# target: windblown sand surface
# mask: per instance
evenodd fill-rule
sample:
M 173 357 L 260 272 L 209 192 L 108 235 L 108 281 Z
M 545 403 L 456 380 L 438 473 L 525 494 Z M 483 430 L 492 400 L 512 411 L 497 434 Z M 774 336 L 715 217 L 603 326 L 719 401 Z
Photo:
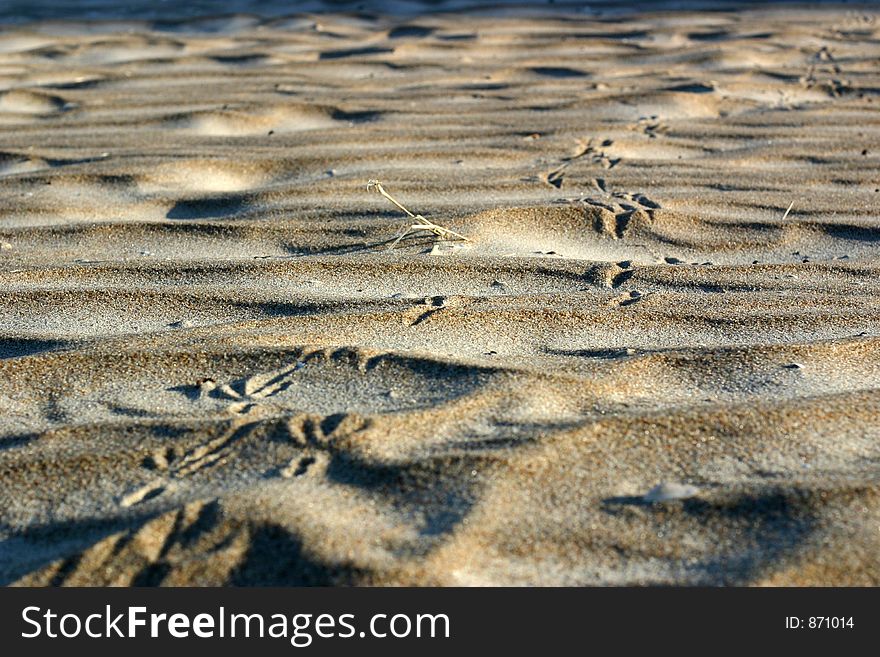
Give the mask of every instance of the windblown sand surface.
M 542 17 L 518 11 L 389 17 L 343 13 L 270 19 L 243 16 L 165 23 L 45 22 L 6 27 L 0 42 L 0 582 L 28 584 L 880 584 L 880 21 L 849 7 Z M 411 222 L 365 184 L 376 177 L 408 208 L 471 239 L 437 246 L 423 233 L 386 248 Z

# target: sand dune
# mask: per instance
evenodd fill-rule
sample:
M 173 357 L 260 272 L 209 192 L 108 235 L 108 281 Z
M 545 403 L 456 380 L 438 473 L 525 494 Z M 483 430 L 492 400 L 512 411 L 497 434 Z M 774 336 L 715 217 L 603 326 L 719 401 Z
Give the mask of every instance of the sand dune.
M 396 584 L 419 585 L 563 584 L 863 585 L 880 583 L 880 259 L 880 104 L 880 22 L 858 8 L 751 7 L 727 11 L 615 11 L 605 14 L 536 13 L 525 8 L 426 13 L 410 2 L 395 16 L 367 12 L 197 18 L 31 21 L 0 28 L 0 510 L 0 582 L 45 585 Z M 411 222 L 365 184 L 376 177 L 409 209 L 469 238 L 440 245 L 423 231 L 387 248 Z

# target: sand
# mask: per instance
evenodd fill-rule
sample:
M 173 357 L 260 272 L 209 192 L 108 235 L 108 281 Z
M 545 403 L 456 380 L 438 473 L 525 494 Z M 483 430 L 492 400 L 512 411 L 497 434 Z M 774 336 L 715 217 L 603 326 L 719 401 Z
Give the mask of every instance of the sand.
M 401 584 L 406 585 L 877 585 L 880 579 L 880 21 L 859 7 L 756 6 L 709 12 L 691 9 L 583 14 L 513 9 L 419 12 L 411 4 L 395 16 L 369 11 L 258 17 L 250 14 L 180 20 L 45 20 L 8 23 L 0 37 L 0 583 L 35 585 Z M 374 178 L 411 211 L 469 238 L 445 243 L 422 230 L 387 248 L 413 222 L 366 184 Z

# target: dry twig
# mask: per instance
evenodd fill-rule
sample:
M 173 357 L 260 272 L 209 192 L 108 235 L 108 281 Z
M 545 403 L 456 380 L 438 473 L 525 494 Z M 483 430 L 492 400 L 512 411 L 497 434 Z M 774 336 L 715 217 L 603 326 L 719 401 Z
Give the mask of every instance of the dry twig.
M 794 201 L 792 201 L 782 217 L 782 221 L 783 221 L 787 218 L 793 207 L 794 203 Z
M 389 249 L 393 249 L 402 239 L 413 232 L 422 231 L 427 231 L 432 233 L 436 236 L 446 240 L 453 239 L 468 241 L 468 238 L 456 232 L 436 224 L 428 220 L 420 214 L 414 214 L 393 197 L 385 190 L 380 181 L 376 180 L 370 180 L 367 184 L 367 189 L 376 191 L 388 200 L 409 217 L 418 223 L 411 224 L 390 246 Z

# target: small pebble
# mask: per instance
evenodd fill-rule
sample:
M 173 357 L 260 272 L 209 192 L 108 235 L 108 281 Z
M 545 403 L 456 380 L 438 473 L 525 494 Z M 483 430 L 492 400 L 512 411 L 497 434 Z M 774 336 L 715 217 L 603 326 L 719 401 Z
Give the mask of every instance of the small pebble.
M 700 491 L 700 489 L 692 485 L 669 482 L 664 482 L 656 486 L 643 496 L 644 501 L 651 503 L 668 501 L 686 499 L 696 496 Z
M 452 255 L 463 248 L 461 244 L 445 243 L 440 242 L 433 245 L 429 254 L 433 256 L 444 255 Z
M 13 248 L 11 243 L 4 241 L 0 241 L 0 250 L 7 251 L 5 250 L 10 250 Z

